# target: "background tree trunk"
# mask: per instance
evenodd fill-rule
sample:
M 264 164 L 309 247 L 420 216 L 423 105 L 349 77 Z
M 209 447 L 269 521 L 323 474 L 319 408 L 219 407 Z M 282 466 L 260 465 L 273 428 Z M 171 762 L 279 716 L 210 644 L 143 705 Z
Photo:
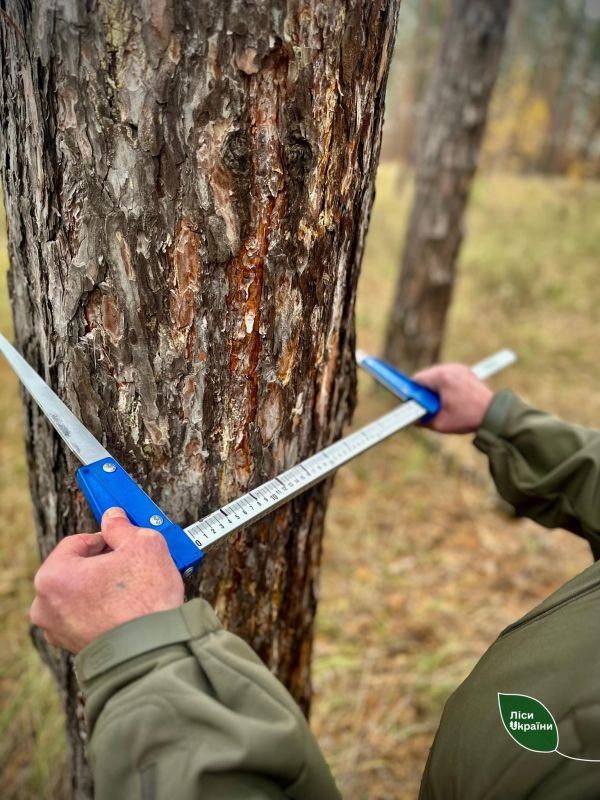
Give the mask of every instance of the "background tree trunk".
M 186 524 L 303 458 L 340 435 L 354 404 L 354 302 L 380 141 L 385 86 L 400 0 L 267 1 L 97 2 L 42 0 L 32 5 L 5 0 L 0 4 L 0 107 L 1 166 L 9 233 L 10 285 L 17 342 L 27 358 L 171 517 Z M 225 624 L 248 640 L 307 710 L 310 698 L 310 664 L 323 521 L 329 485 L 320 486 L 207 556 L 191 594 L 200 591 L 214 604 Z M 29 469 L 42 557 L 66 534 L 95 527 L 73 479 L 77 463 L 26 398 Z M 72 754 L 72 796 L 89 798 L 92 788 L 83 753 L 84 725 L 71 660 L 46 647 L 65 703 Z
M 410 371 L 436 360 L 439 354 L 454 281 L 455 266 L 462 238 L 463 216 L 476 167 L 493 87 L 497 76 L 511 0 L 453 0 L 435 76 L 428 94 L 427 108 L 420 132 L 415 181 L 416 186 L 400 274 L 388 329 L 385 350 L 386 358 Z
M 589 38 L 585 35 L 587 22 L 585 0 L 580 0 L 576 6 L 568 6 L 564 3 L 560 3 L 557 8 L 557 28 L 555 37 L 559 46 L 552 49 L 552 62 L 554 66 L 554 73 L 549 95 L 550 113 L 544 146 L 540 155 L 539 169 L 546 174 L 563 173 L 568 160 L 566 151 L 569 131 L 578 97 L 581 91 L 580 83 L 584 76 L 577 73 L 585 72 L 588 51 L 591 44 Z
M 404 70 L 394 106 L 396 121 L 395 147 L 393 153 L 395 158 L 406 163 L 411 163 L 413 159 L 415 140 L 415 130 L 418 126 L 418 120 L 421 114 L 427 81 L 431 74 L 432 57 L 435 58 L 437 48 L 428 46 L 433 24 L 433 0 L 420 0 L 417 7 L 414 37 L 411 43 L 411 58 Z

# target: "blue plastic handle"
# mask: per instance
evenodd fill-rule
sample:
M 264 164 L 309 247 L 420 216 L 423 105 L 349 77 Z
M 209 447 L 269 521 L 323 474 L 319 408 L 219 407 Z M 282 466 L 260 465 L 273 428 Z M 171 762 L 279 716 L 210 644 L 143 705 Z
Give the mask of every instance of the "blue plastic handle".
M 203 556 L 202 550 L 187 535 L 180 526 L 170 521 L 162 511 L 114 459 L 107 458 L 79 468 L 77 475 L 78 482 L 99 524 L 104 513 L 108 508 L 118 506 L 125 510 L 132 524 L 137 526 L 155 529 L 163 535 L 167 542 L 170 554 L 179 571 L 187 577 L 195 571 Z
M 442 409 L 439 394 L 416 382 L 384 360 L 374 356 L 366 355 L 360 359 L 359 364 L 382 384 L 397 396 L 406 401 L 413 400 L 427 410 L 427 415 L 422 418 L 423 423 L 429 421 Z

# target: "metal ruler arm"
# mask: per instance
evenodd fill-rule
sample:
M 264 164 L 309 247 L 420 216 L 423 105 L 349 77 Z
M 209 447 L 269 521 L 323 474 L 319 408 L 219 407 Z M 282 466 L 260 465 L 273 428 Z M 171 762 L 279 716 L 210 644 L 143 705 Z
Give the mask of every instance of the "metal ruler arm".
M 380 442 L 425 416 L 428 412 L 414 401 L 409 401 L 301 462 L 295 466 L 238 498 L 184 529 L 187 534 L 198 547 L 205 548 L 227 535 L 252 524 L 330 475 L 342 466 Z M 516 356 L 511 350 L 502 350 L 473 366 L 472 370 L 477 377 L 485 379 L 515 362 Z

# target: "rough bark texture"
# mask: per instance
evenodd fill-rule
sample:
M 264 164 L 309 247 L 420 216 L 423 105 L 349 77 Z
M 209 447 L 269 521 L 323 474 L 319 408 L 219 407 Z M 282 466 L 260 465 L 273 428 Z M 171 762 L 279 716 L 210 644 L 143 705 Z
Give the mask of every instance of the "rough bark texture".
M 10 284 L 17 340 L 25 356 L 173 519 L 187 524 L 338 437 L 354 403 L 354 301 L 380 143 L 385 86 L 400 0 L 188 0 L 173 4 L 167 0 L 41 0 L 34 4 L 5 0 L 0 3 L 0 117 L 1 169 L 9 231 Z M 190 593 L 202 592 L 216 607 L 225 624 L 246 638 L 307 710 L 310 698 L 310 662 L 322 531 L 328 486 L 320 486 L 208 556 Z M 93 526 L 73 478 L 77 465 L 33 405 L 26 400 L 30 476 L 42 557 L 66 534 Z M 89 797 L 91 785 L 83 754 L 84 726 L 70 659 L 48 652 L 64 698 L 72 750 L 73 796 Z
M 436 360 L 439 354 L 454 282 L 456 262 L 463 235 L 463 218 L 473 177 L 475 173 L 491 95 L 497 77 L 510 7 L 510 0 L 453 0 L 436 73 L 428 93 L 427 107 L 421 128 L 415 180 L 415 196 L 409 222 L 401 270 L 388 327 L 385 351 L 387 359 L 410 371 Z

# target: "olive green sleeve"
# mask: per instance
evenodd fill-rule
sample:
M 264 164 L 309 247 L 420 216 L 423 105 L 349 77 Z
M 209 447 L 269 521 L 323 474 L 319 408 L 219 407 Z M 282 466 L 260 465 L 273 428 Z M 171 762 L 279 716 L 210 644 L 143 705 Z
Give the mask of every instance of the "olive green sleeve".
M 496 395 L 475 438 L 475 445 L 489 456 L 491 472 L 499 492 L 515 509 L 518 514 L 528 517 L 547 527 L 562 527 L 588 539 L 596 558 L 600 555 L 600 431 L 568 423 L 530 407 L 509 391 L 502 391 Z
M 321 752 L 297 704 L 246 643 L 223 629 L 210 606 L 200 598 L 176 609 L 142 617 L 111 630 L 86 647 L 75 661 L 78 677 L 86 697 L 86 712 L 90 734 L 88 753 L 94 774 L 96 800 L 255 800 L 319 798 L 323 800 L 338 800 L 339 794 Z

